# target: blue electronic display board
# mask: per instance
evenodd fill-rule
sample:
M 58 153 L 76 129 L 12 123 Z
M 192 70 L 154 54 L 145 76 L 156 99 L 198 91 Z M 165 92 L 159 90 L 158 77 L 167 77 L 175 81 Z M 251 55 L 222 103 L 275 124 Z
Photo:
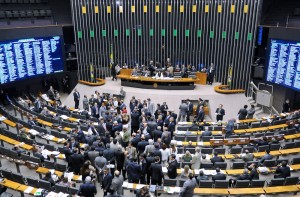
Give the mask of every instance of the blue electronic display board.
M 27 79 L 31 77 L 62 72 L 63 72 L 64 68 L 64 63 L 62 47 L 61 40 L 61 36 L 53 36 L 51 37 L 33 38 L 4 41 L 0 41 L 0 84 L 6 84 L 4 83 L 14 82 L 23 79 Z
M 270 44 L 267 70 L 266 81 L 278 84 L 295 89 L 296 90 L 300 91 L 300 42 L 280 40 L 275 39 L 271 39 Z

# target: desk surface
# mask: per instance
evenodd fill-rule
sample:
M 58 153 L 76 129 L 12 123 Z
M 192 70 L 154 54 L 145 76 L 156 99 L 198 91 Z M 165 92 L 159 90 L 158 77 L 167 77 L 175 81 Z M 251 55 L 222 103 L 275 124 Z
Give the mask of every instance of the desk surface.
M 143 77 L 141 76 L 137 77 L 135 76 L 121 75 L 116 76 L 121 79 L 132 80 L 138 81 L 153 82 L 166 82 L 170 83 L 171 82 L 175 83 L 188 82 L 195 82 L 198 80 L 191 78 L 178 78 L 162 79 L 157 79 L 150 77 Z

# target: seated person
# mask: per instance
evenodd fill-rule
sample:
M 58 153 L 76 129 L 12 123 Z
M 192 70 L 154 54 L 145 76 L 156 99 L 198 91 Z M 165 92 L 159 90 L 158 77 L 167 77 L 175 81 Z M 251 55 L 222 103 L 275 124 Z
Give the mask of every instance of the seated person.
M 268 148 L 266 151 L 266 154 L 261 158 L 259 162 L 261 166 L 262 164 L 263 166 L 263 164 L 265 160 L 269 160 L 273 159 L 273 155 L 270 154 L 270 150 Z
M 209 177 L 208 176 L 204 174 L 203 170 L 200 170 L 199 172 L 199 176 L 197 177 L 197 181 L 200 182 L 202 180 L 209 180 Z
M 218 156 L 218 152 L 216 151 L 214 152 L 214 156 L 215 157 L 211 158 L 211 162 L 214 164 L 216 162 L 224 162 L 224 159 L 220 156 Z
M 188 165 L 185 165 L 183 171 L 181 172 L 181 176 L 180 177 L 185 179 L 188 178 L 189 173 L 192 173 L 192 171 Z
M 68 178 L 69 177 L 62 177 L 62 179 L 58 184 L 62 186 L 69 187 L 75 187 L 75 183 L 69 181 Z
M 175 67 L 174 72 L 180 72 L 181 70 L 179 65 L 177 64 Z
M 250 182 L 251 178 L 252 177 L 250 177 L 248 169 L 244 169 L 243 174 L 239 175 L 236 180 L 232 179 L 229 180 L 229 186 L 234 185 L 235 185 L 236 181 L 239 180 L 249 180 Z
M 192 158 L 192 156 L 189 151 L 185 151 L 187 152 L 182 156 L 182 161 L 185 162 L 191 162 Z
M 246 148 L 245 153 L 240 154 L 240 156 L 234 155 L 235 159 L 234 158 L 234 162 L 236 158 L 237 159 L 240 159 L 244 161 L 245 162 L 253 161 L 254 157 L 253 153 L 249 153 L 249 150 L 247 149 Z
M 201 137 L 206 136 L 212 136 L 212 132 L 207 129 L 206 131 L 205 129 L 204 133 L 203 131 Z
M 21 154 L 26 154 L 26 150 L 25 152 L 25 150 L 21 150 L 19 147 L 19 145 L 15 145 L 12 149 L 13 151 L 17 152 L 18 156 L 21 156 Z M 29 156 L 30 154 L 30 152 L 27 153 Z
M 211 163 L 211 160 L 206 157 L 206 154 L 202 154 L 202 156 L 200 161 L 201 165 L 203 162 L 204 164 Z
M 249 167 L 248 165 L 248 170 L 251 171 L 250 174 L 251 180 L 259 180 L 259 174 L 257 168 L 258 166 L 256 164 L 252 163 Z
M 44 178 L 41 179 L 49 182 L 50 182 L 52 187 L 55 185 L 55 180 L 52 178 L 56 176 L 57 175 L 52 175 L 51 172 L 47 172 Z
M 274 175 L 274 178 L 286 178 L 291 176 L 290 169 L 289 165 L 288 167 L 286 161 L 282 161 L 280 165 L 277 167 L 276 171 L 276 175 Z
M 226 180 L 226 175 L 222 173 L 221 174 L 220 168 L 216 168 L 216 174 L 212 176 L 212 180 L 215 182 L 217 180 Z
M 195 66 L 193 66 L 190 68 L 190 72 L 196 72 L 197 71 Z
M 195 148 L 195 147 L 192 143 L 192 141 L 189 141 L 187 146 L 184 148 Z

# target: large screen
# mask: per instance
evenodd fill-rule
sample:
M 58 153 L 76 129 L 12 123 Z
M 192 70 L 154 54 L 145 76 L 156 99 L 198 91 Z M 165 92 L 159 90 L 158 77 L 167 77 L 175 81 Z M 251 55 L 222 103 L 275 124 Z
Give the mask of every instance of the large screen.
M 270 42 L 268 68 L 266 79 L 267 81 L 289 87 L 294 89 L 300 91 L 300 54 L 299 56 L 300 50 L 300 42 L 280 40 L 275 39 L 271 39 Z
M 6 41 L 0 41 L 0 84 L 6 84 L 4 83 L 14 82 L 19 80 L 41 75 L 57 73 L 58 72 L 63 72 L 64 68 L 64 62 L 60 36 L 52 36 L 54 37 L 31 38 Z

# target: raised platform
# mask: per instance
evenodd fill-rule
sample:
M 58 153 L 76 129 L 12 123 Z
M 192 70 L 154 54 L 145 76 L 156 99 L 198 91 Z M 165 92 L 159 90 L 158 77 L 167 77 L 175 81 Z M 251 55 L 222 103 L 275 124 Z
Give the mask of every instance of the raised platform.
M 195 87 L 194 82 L 197 80 L 189 78 L 171 79 L 156 79 L 149 77 L 136 77 L 132 76 L 118 75 L 119 76 L 117 77 L 121 79 L 121 85 L 123 86 L 139 88 L 148 89 L 153 89 L 174 90 L 193 90 Z

